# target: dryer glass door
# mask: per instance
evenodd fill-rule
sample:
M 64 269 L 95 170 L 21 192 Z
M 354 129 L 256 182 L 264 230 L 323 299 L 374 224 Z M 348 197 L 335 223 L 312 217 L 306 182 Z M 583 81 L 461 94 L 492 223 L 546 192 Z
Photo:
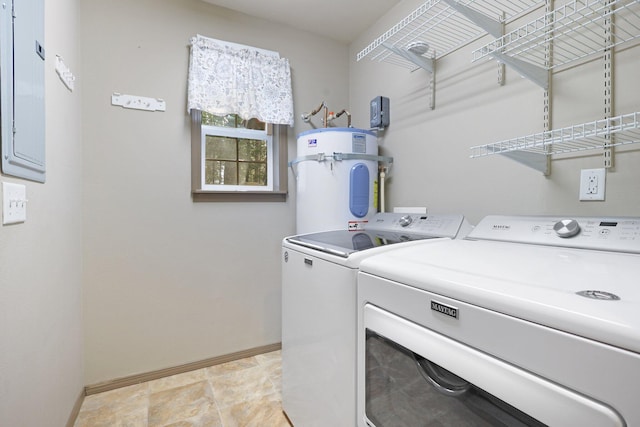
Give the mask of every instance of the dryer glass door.
M 473 348 L 367 303 L 363 309 L 364 333 L 364 370 L 358 370 L 364 377 L 364 420 L 371 427 L 432 426 L 444 427 L 475 426 L 481 427 L 502 426 L 514 427 L 574 425 L 600 427 L 623 427 L 624 423 L 615 411 L 578 393 L 479 351 Z
M 373 332 L 369 332 L 367 339 L 367 356 L 368 373 L 366 381 L 366 415 L 371 424 L 377 427 L 422 426 L 472 426 L 483 427 L 504 426 L 515 427 L 534 426 L 539 427 L 545 425 L 538 421 L 440 366 Z

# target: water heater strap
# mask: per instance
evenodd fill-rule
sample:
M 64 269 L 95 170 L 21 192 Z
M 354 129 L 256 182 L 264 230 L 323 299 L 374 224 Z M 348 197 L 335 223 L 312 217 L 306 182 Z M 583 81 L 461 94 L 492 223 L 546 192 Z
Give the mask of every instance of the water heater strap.
M 312 161 L 323 162 L 330 159 L 335 161 L 350 160 L 367 160 L 380 162 L 388 164 L 393 163 L 393 158 L 391 157 L 357 153 L 341 153 L 335 152 L 329 156 L 324 153 L 320 153 L 313 155 L 301 156 L 289 162 L 288 164 L 291 168 L 296 164 L 306 161 Z

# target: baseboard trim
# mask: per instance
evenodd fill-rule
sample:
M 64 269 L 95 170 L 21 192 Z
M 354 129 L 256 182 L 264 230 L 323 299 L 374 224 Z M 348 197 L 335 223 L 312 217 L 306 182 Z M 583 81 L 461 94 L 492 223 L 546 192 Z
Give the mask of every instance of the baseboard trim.
M 111 380 L 91 385 L 86 386 L 84 390 L 84 395 L 91 395 L 161 378 L 183 373 L 253 356 L 274 351 L 280 350 L 282 346 L 281 343 L 275 343 L 229 354 L 206 359 L 177 366 Z
M 72 409 L 72 411 L 66 424 L 66 427 L 72 427 L 74 426 L 84 400 L 86 391 L 84 387 L 80 392 L 80 393 Z

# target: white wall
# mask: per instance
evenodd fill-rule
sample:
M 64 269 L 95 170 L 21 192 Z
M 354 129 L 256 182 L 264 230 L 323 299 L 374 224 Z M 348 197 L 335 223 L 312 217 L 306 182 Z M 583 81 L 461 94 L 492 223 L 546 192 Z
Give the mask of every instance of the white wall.
M 427 87 L 429 76 L 423 69 L 415 72 L 389 64 L 370 61 L 368 57 L 356 63 L 356 54 L 420 5 L 422 0 L 404 0 L 350 46 L 350 101 L 355 120 L 365 120 L 368 116 L 368 101 L 379 94 L 390 98 L 391 125 L 380 138 L 382 152 L 395 158 L 389 182 L 387 206 L 427 206 L 431 212 L 460 212 L 474 222 L 491 213 L 520 214 L 580 214 L 640 215 L 640 192 L 636 190 L 640 181 L 640 144 L 618 149 L 614 169 L 607 174 L 606 202 L 579 202 L 578 197 L 580 169 L 602 167 L 602 157 L 597 151 L 584 156 L 554 160 L 550 177 L 501 156 L 470 159 L 470 147 L 543 131 L 543 90 L 508 68 L 506 86 L 497 86 L 497 66 L 495 62 L 471 63 L 471 50 L 490 41 L 487 37 L 437 62 L 436 107 L 433 111 L 428 108 Z M 558 73 L 553 77 L 552 124 L 554 128 L 577 124 L 602 118 L 604 109 L 602 61 L 593 61 L 583 66 Z M 618 53 L 615 58 L 615 115 L 640 111 L 640 90 L 636 77 L 640 68 L 640 46 Z
M 280 240 L 295 230 L 295 183 L 290 172 L 290 196 L 286 203 L 193 203 L 190 194 L 190 135 L 185 103 L 190 38 L 196 34 L 274 50 L 291 60 L 295 115 L 314 109 L 323 99 L 336 109 L 348 105 L 348 46 L 194 0 L 115 0 L 99 2 L 84 0 L 82 4 L 83 25 L 82 34 L 84 101 L 84 207 L 86 380 L 89 384 L 187 363 L 280 341 Z M 167 102 L 166 112 L 144 112 L 109 105 L 114 92 L 161 98 Z M 295 155 L 295 134 L 310 128 L 298 120 L 289 135 L 290 159 Z
M 24 224 L 0 226 L 0 426 L 64 426 L 83 388 L 82 305 L 81 289 L 82 271 L 82 193 L 81 88 L 69 93 L 54 71 L 55 55 L 61 55 L 74 73 L 81 71 L 78 41 L 78 2 L 74 0 L 57 0 L 54 7 L 45 1 L 45 33 L 46 147 L 47 177 L 45 184 L 29 182 L 2 175 L 0 181 L 26 184 L 28 203 L 27 220 Z

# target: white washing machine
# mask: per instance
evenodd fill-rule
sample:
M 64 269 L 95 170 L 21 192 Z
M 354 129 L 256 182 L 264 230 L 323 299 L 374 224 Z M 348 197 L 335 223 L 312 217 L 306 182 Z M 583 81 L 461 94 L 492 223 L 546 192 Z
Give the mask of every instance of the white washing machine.
M 410 215 L 382 213 L 375 215 L 362 231 L 337 230 L 284 238 L 282 250 L 282 395 L 283 409 L 295 427 L 353 427 L 356 422 L 356 279 L 359 264 L 369 256 L 402 247 L 429 243 L 466 234 L 471 228 L 461 215 Z
M 482 220 L 465 240 L 443 241 L 430 245 L 403 248 L 363 260 L 358 279 L 358 427 L 418 426 L 547 426 L 578 427 L 640 426 L 640 218 L 581 218 L 489 216 Z

